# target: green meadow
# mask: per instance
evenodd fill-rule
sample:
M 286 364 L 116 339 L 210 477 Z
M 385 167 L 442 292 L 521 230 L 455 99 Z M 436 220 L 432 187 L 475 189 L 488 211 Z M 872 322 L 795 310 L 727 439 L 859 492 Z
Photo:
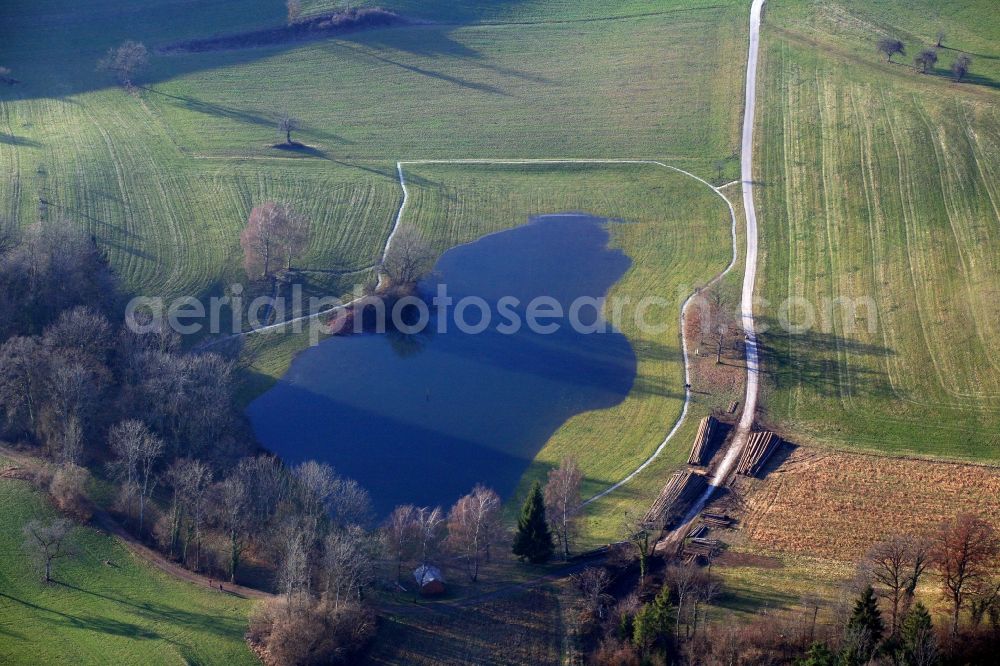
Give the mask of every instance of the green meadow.
M 24 524 L 33 519 L 48 520 L 56 515 L 44 497 L 22 480 L 0 479 L 0 500 L 4 508 L 0 521 L 0 663 L 209 664 L 251 664 L 257 661 L 242 639 L 251 602 L 175 580 L 132 555 L 118 539 L 88 527 L 76 527 L 68 539 L 78 555 L 70 560 L 56 560 L 53 583 L 46 584 L 22 549 Z
M 831 5 L 780 1 L 769 3 L 762 38 L 762 109 L 758 116 L 758 207 L 762 232 L 761 297 L 767 300 L 758 313 L 773 330 L 764 336 L 766 375 L 763 418 L 781 428 L 793 441 L 898 453 L 987 460 L 1000 459 L 1000 355 L 996 343 L 1000 322 L 1000 105 L 1000 20 L 989 1 L 937 8 L 934 2 L 847 2 Z M 911 65 L 913 55 L 933 44 L 938 28 L 947 33 L 935 69 L 920 75 Z M 875 35 L 896 35 L 907 44 L 907 55 L 888 63 L 874 52 Z M 961 51 L 972 57 L 972 75 L 962 84 L 952 82 L 948 68 Z M 815 316 L 810 331 L 788 334 L 775 325 L 785 313 L 794 325 Z M 857 302 L 857 321 L 832 303 Z M 783 310 L 787 298 L 798 301 Z

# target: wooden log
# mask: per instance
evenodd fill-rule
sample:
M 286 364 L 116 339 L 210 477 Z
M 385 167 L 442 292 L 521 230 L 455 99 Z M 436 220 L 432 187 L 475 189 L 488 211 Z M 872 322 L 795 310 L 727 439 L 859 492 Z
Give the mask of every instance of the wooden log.
M 718 431 L 718 420 L 711 416 L 706 416 L 700 421 L 699 426 L 688 461 L 688 464 L 701 466 L 707 463 L 706 459 L 707 455 L 711 449 L 712 442 Z

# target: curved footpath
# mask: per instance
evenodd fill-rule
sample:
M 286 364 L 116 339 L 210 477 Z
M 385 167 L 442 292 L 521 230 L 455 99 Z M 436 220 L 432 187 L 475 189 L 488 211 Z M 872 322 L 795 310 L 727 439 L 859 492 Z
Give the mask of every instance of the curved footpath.
M 747 231 L 746 260 L 741 302 L 741 322 L 747 337 L 746 344 L 747 382 L 742 416 L 731 444 L 703 496 L 696 502 L 674 534 L 684 531 L 707 503 L 716 489 L 725 484 L 743 446 L 747 440 L 755 418 L 759 376 L 759 356 L 753 318 L 753 297 L 756 277 L 758 232 L 753 196 L 752 155 L 760 22 L 765 0 L 753 0 L 750 13 L 744 112 L 741 149 L 741 180 Z M 683 169 L 654 160 L 640 159 L 431 159 L 427 160 L 400 160 L 396 165 L 402 198 L 381 255 L 384 260 L 401 223 L 410 198 L 403 165 L 442 164 L 646 164 L 659 166 L 688 176 L 710 188 L 728 204 L 732 220 L 733 257 L 729 265 L 704 286 L 712 286 L 732 269 L 736 260 L 736 219 L 732 203 L 719 188 Z M 680 416 L 657 448 L 635 469 L 623 478 L 582 503 L 587 505 L 617 490 L 633 479 L 657 458 L 679 429 L 686 417 L 691 399 L 690 389 L 685 387 L 685 399 Z M 328 310 L 213 340 L 206 344 L 206 348 L 230 339 L 278 329 L 328 313 Z M 681 310 L 682 351 L 684 358 L 685 385 L 690 385 L 690 369 L 684 323 L 685 312 L 696 294 L 692 294 L 684 303 Z

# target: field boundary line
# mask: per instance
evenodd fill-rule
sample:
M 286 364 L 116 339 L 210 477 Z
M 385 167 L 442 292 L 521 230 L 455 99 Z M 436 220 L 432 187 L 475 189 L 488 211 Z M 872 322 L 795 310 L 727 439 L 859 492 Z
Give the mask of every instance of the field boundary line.
M 508 165 L 512 166 L 523 165 L 644 165 L 657 166 L 689 177 L 706 186 L 725 202 L 729 210 L 731 225 L 732 256 L 727 266 L 703 285 L 697 288 L 687 297 L 682 305 L 679 321 L 684 372 L 685 396 L 680 414 L 662 441 L 641 464 L 618 481 L 584 501 L 581 506 L 586 506 L 614 492 L 633 479 L 657 459 L 685 422 L 691 401 L 691 373 L 685 322 L 687 310 L 697 295 L 716 284 L 732 270 L 739 257 L 737 242 L 737 220 L 733 204 L 725 194 L 706 180 L 683 169 L 657 160 L 647 159 L 588 159 L 566 158 L 514 159 L 435 159 L 399 161 L 397 167 L 403 192 L 403 199 L 392 231 L 387 241 L 383 256 L 387 253 L 392 240 L 400 226 L 409 197 L 409 191 L 406 185 L 404 165 Z

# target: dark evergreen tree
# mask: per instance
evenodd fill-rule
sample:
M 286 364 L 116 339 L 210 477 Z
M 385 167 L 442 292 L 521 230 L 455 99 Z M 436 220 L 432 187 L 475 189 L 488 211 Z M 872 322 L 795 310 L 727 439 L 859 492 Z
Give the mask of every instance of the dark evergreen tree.
M 926 607 L 918 600 L 905 616 L 900 628 L 901 650 L 901 662 L 909 666 L 926 666 L 937 662 L 938 650 L 931 617 Z
M 552 535 L 546 520 L 543 496 L 540 483 L 536 481 L 522 507 L 512 550 L 515 555 L 522 561 L 527 560 L 532 563 L 537 564 L 546 562 L 552 557 L 554 550 L 554 543 Z
M 797 666 L 835 666 L 836 662 L 836 656 L 825 643 L 816 641 L 812 644 L 803 658 L 796 662 Z
M 847 624 L 847 643 L 841 662 L 848 666 L 867 663 L 871 659 L 879 645 L 884 634 L 884 626 L 873 587 L 869 585 L 856 602 L 851 616 Z
M 643 653 L 648 655 L 653 648 L 663 643 L 670 638 L 675 611 L 670 601 L 670 589 L 669 585 L 664 585 L 653 601 L 643 606 L 636 615 L 633 622 L 633 642 Z

